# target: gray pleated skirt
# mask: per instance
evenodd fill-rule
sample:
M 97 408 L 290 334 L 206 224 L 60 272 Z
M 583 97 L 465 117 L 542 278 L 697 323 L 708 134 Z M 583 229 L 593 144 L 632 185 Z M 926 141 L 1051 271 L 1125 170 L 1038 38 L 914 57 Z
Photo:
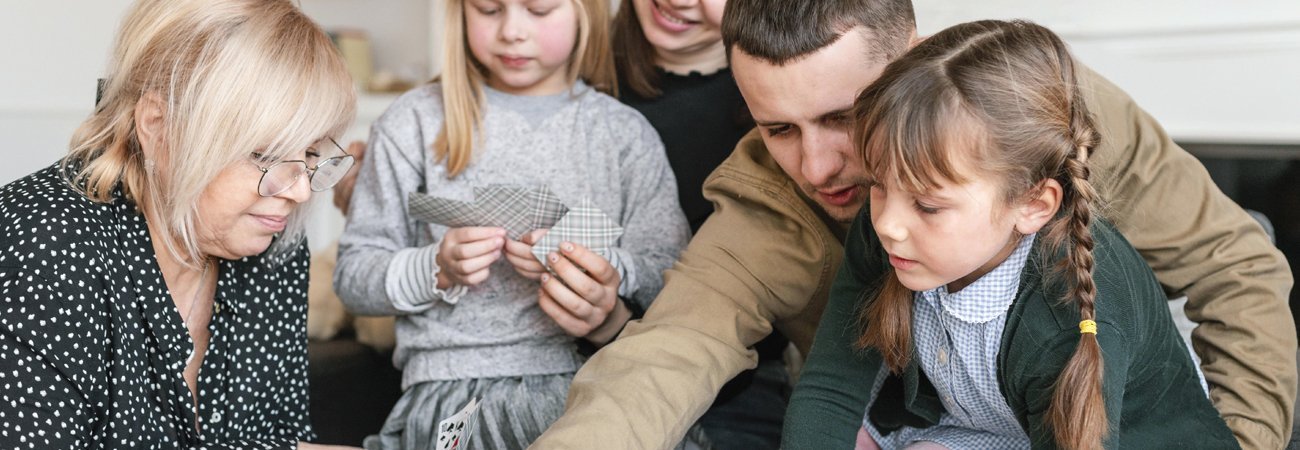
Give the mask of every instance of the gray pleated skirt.
M 437 450 L 437 423 L 458 412 L 476 396 L 479 400 L 479 408 L 472 418 L 466 450 L 524 450 L 563 414 L 567 393 L 573 373 L 481 379 L 434 381 L 416 384 L 405 391 L 386 420 L 379 434 L 368 436 L 363 445 L 366 450 Z M 695 425 L 677 449 L 710 449 L 701 427 Z
M 466 450 L 523 450 L 563 414 L 567 393 L 573 373 L 560 374 L 478 379 L 433 381 L 416 384 L 405 391 L 386 420 L 379 435 L 368 436 L 363 445 L 368 450 L 391 449 L 414 450 L 436 450 L 437 428 L 438 423 L 458 412 L 476 396 L 479 400 L 479 408 L 472 416 Z

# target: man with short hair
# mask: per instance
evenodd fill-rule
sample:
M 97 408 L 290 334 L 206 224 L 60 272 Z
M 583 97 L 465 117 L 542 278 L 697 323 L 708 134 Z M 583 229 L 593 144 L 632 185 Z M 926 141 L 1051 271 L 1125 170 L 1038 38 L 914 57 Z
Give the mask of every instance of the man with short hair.
M 704 191 L 716 209 L 666 276 L 664 289 L 642 320 L 629 323 L 620 337 L 589 360 L 573 379 L 565 415 L 535 443 L 534 448 L 665 448 L 673 446 L 710 404 L 721 385 L 756 362 L 751 346 L 777 328 L 806 355 L 827 299 L 828 290 L 841 261 L 845 229 L 866 201 L 865 166 L 850 143 L 848 114 L 859 91 L 877 78 L 886 64 L 915 43 L 915 25 L 910 0 L 829 0 L 813 2 L 778 0 L 731 0 L 724 15 L 723 34 L 735 78 L 758 126 L 707 180 Z M 1290 435 L 1296 384 L 1296 340 L 1287 301 L 1292 281 L 1286 260 L 1271 244 L 1260 225 L 1218 190 L 1201 164 L 1171 141 L 1158 124 L 1117 87 L 1087 69 L 1081 69 L 1080 84 L 1104 138 L 1090 159 L 1098 191 L 1109 204 L 1110 218 L 1150 264 L 1168 294 L 1187 294 L 1187 317 L 1200 324 L 1192 336 L 1214 403 L 1244 448 L 1282 448 Z

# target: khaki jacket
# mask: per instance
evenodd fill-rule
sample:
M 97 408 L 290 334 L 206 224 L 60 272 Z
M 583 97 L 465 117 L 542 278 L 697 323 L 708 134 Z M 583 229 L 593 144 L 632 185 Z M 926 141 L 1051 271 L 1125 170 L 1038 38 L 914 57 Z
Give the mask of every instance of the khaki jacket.
M 721 386 L 735 375 L 756 365 L 756 354 L 750 347 L 778 328 L 806 355 L 828 296 L 829 287 L 843 257 L 842 243 L 846 225 L 830 221 L 773 161 L 757 132 L 751 132 L 706 182 L 704 192 L 716 209 L 665 277 L 666 285 L 643 319 L 629 324 L 619 338 L 591 358 L 574 377 L 565 413 L 532 447 L 546 449 L 656 449 L 673 447 L 711 403 Z M 1145 257 L 1168 295 L 1188 295 L 1187 316 L 1201 325 L 1192 333 L 1195 350 L 1201 356 L 1213 403 L 1244 448 L 1282 448 L 1289 438 L 1296 390 L 1296 336 L 1287 300 L 1293 281 L 1286 261 L 1256 222 L 1216 187 L 1201 163 L 1170 140 L 1158 123 L 1112 83 L 1083 68 L 1080 86 L 1104 138 L 1090 159 L 1095 187 L 1109 203 L 1106 215 Z

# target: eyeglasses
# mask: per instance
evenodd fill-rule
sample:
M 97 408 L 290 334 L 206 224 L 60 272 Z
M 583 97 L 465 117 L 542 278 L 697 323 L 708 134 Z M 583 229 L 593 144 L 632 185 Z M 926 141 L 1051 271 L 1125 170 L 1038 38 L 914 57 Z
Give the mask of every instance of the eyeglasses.
M 342 152 L 341 156 L 330 157 L 320 161 L 313 167 L 309 167 L 307 162 L 302 160 L 288 160 L 276 162 L 267 167 L 263 167 L 254 162 L 252 163 L 263 173 L 259 181 L 258 191 L 260 196 L 267 197 L 276 196 L 290 189 L 304 173 L 308 175 L 310 189 L 315 192 L 328 190 L 338 183 L 347 173 L 354 164 L 354 157 L 346 152 L 334 139 L 328 138 L 331 143 Z M 254 153 L 250 155 L 256 160 L 260 158 L 260 153 Z

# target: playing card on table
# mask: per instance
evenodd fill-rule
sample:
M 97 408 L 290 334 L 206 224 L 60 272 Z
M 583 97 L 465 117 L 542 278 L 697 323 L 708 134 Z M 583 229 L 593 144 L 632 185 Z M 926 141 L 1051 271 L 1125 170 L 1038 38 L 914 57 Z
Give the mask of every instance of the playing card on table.
M 585 199 L 577 206 L 572 208 L 533 246 L 532 251 L 539 261 L 546 261 L 546 254 L 557 251 L 561 242 L 571 242 L 579 244 L 608 259 L 610 249 L 623 232 L 622 227 L 596 208 L 589 199 Z
M 440 197 L 436 197 L 417 192 L 413 192 L 408 195 L 409 214 L 413 217 L 426 222 L 440 224 L 452 228 L 483 226 L 492 226 L 479 207 L 475 204 Z
M 472 434 L 472 418 L 479 405 L 477 398 L 473 398 L 464 408 L 455 414 L 439 423 L 437 428 L 438 434 L 436 445 L 437 450 L 454 450 L 467 448 L 469 438 Z

